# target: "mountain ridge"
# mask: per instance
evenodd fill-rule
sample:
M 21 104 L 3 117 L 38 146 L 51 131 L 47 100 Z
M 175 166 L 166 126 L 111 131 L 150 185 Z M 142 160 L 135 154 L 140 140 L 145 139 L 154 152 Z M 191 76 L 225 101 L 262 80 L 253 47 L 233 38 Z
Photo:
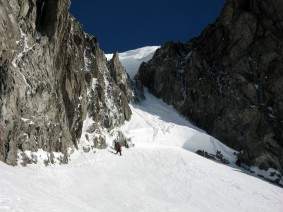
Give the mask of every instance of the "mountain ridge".
M 271 167 L 283 172 L 283 136 L 282 131 L 283 113 L 282 100 L 283 38 L 282 33 L 283 23 L 282 4 L 281 0 L 263 1 L 252 0 L 248 1 L 228 0 L 219 18 L 205 29 L 200 36 L 191 40 L 186 44 L 170 42 L 163 44 L 150 61 L 142 64 L 136 77 L 140 82 L 148 88 L 150 92 L 167 103 L 174 106 L 178 111 L 198 126 L 229 146 L 241 152 L 238 156 L 248 165 L 257 165 L 264 169 Z

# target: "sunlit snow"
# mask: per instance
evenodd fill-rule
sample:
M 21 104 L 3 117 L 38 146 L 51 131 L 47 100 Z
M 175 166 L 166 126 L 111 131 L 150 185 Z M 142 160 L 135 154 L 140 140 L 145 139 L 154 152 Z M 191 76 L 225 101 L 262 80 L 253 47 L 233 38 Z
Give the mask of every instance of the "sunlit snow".
M 128 52 L 119 53 L 119 59 L 123 65 L 129 75 L 132 80 L 136 74 L 139 67 L 142 62 L 147 62 L 153 57 L 154 53 L 159 47 L 160 46 L 147 46 L 149 47 L 145 47 L 133 50 L 127 51 Z M 106 54 L 106 57 L 108 60 L 112 59 L 113 54 Z
M 137 145 L 131 149 L 122 148 L 122 156 L 116 155 L 111 145 L 114 137 L 108 136 L 107 141 L 110 146 L 104 150 L 96 150 L 85 153 L 81 148 L 72 154 L 71 159 L 67 165 L 53 165 L 46 167 L 41 163 L 34 165 L 12 167 L 0 162 L 0 211 L 58 211 L 121 212 L 146 212 L 167 211 L 173 212 L 206 211 L 212 212 L 265 211 L 279 212 L 283 211 L 283 189 L 248 173 L 234 165 L 234 151 L 194 126 L 175 111 L 172 107 L 167 105 L 160 100 L 152 96 L 146 91 L 146 100 L 139 105 L 130 105 L 133 113 L 131 120 L 127 122 L 119 129 Z M 198 148 L 213 153 L 218 149 L 231 162 L 229 166 L 206 159 L 194 153 Z M 84 124 L 84 134 L 92 122 L 88 117 Z M 44 153 L 40 150 L 37 157 L 38 160 L 45 159 Z

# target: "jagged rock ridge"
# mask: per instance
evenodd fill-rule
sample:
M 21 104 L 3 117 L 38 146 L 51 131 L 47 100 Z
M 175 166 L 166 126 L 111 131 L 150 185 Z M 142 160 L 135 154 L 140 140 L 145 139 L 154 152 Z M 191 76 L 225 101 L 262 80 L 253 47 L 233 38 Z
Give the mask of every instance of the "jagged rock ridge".
M 0 160 L 12 165 L 16 165 L 19 152 L 43 150 L 49 152 L 60 152 L 64 154 L 61 162 L 66 163 L 68 159 L 68 149 L 76 148 L 81 136 L 83 123 L 87 116 L 94 121 L 90 131 L 100 134 L 103 129 L 111 129 L 129 119 L 132 114 L 128 104 L 132 97 L 129 78 L 115 55 L 112 61 L 108 62 L 100 49 L 96 38 L 83 32 L 82 27 L 68 11 L 70 0 L 8 0 L 0 0 L 0 7 L 0 94 Z M 98 143 L 99 136 L 93 142 Z
M 258 165 L 264 169 L 271 167 L 283 172 L 283 44 L 283 2 L 279 0 L 228 0 L 218 20 L 206 28 L 199 37 L 192 39 L 186 44 L 168 42 L 157 51 L 152 60 L 141 65 L 136 79 L 140 80 L 152 93 L 174 107 L 196 124 L 221 141 L 233 148 L 241 151 L 240 158 L 249 165 Z

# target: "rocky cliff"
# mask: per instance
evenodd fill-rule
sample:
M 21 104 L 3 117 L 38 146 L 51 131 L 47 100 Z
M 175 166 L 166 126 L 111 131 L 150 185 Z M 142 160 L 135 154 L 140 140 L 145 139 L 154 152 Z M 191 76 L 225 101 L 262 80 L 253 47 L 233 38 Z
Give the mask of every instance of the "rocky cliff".
M 68 11 L 70 0 L 0 0 L 0 130 L 0 160 L 12 165 L 16 165 L 18 157 L 22 157 L 26 150 L 33 152 L 42 149 L 47 152 L 62 152 L 61 162 L 65 164 L 68 160 L 68 150 L 78 146 L 82 133 L 83 122 L 86 118 L 93 120 L 89 132 L 95 132 L 98 136 L 104 129 L 109 130 L 129 119 L 132 114 L 128 104 L 132 97 L 129 78 L 119 62 L 117 55 L 109 63 L 100 49 L 96 38 L 83 32 L 82 27 Z M 94 137 L 94 147 L 101 137 Z
M 239 157 L 248 165 L 257 165 L 264 169 L 271 167 L 283 172 L 283 1 L 279 0 L 228 0 L 220 16 L 215 23 L 208 26 L 199 37 L 192 39 L 186 44 L 167 42 L 155 54 L 152 60 L 147 63 L 142 64 L 136 77 L 148 88 L 150 92 L 172 105 L 190 120 L 224 143 L 240 151 Z

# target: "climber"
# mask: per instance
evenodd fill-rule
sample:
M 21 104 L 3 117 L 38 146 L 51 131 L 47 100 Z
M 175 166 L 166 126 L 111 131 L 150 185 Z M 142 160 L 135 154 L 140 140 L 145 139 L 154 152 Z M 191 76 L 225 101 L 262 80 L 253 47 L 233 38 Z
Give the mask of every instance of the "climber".
M 114 139 L 114 148 L 117 152 L 117 145 L 119 142 L 119 141 L 118 137 Z
M 120 153 L 120 157 L 121 155 L 121 145 L 118 139 L 116 139 L 115 142 L 115 150 L 117 151 L 116 154 L 119 153 Z
M 238 158 L 236 161 L 236 164 L 239 168 L 241 165 L 241 160 Z

